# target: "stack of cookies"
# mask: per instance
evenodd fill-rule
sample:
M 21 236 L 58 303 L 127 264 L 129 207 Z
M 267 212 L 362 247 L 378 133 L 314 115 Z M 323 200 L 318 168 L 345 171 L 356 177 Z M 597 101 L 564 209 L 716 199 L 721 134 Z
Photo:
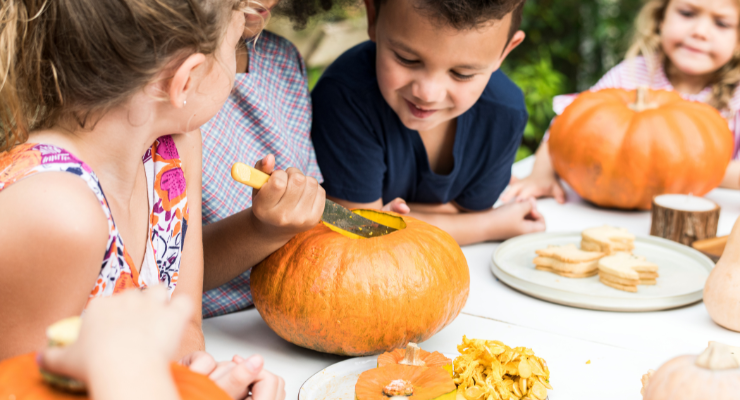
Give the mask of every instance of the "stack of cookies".
M 548 246 L 548 248 L 536 251 L 538 256 L 533 260 L 536 269 L 553 273 L 570 278 L 583 278 L 593 276 L 598 273 L 598 260 L 606 255 L 601 252 L 583 251 L 579 249 L 573 244 L 569 244 L 562 246 Z
M 588 251 L 601 252 L 610 255 L 619 252 L 631 253 L 634 248 L 634 244 L 635 236 L 625 229 L 605 225 L 600 227 L 586 229 L 582 233 L 581 249 Z
M 644 257 L 637 256 L 626 253 L 618 253 L 601 258 L 598 262 L 599 281 L 608 286 L 621 290 L 631 292 L 637 292 L 637 285 L 655 285 L 658 274 L 658 265 L 650 262 L 646 261 Z

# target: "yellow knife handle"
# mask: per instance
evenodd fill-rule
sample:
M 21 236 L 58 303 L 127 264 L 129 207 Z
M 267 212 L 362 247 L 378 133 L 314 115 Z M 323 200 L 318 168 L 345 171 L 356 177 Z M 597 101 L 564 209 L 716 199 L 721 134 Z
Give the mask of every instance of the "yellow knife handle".
M 240 162 L 238 162 L 233 164 L 231 171 L 232 178 L 238 182 L 249 186 L 255 189 L 260 189 L 268 180 L 270 176 L 261 171 Z

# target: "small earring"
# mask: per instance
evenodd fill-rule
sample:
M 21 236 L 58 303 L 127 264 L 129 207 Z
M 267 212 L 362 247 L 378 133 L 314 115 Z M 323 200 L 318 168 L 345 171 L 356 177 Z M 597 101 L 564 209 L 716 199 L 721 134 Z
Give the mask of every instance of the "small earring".
M 185 99 L 183 102 L 183 106 L 185 106 L 187 102 Z

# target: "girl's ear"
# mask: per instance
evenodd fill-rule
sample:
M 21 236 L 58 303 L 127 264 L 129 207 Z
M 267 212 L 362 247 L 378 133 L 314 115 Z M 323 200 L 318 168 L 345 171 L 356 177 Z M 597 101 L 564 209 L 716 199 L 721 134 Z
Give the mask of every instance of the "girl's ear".
M 373 42 L 377 41 L 376 40 L 376 34 L 375 29 L 377 14 L 375 8 L 374 0 L 364 0 L 366 7 L 366 11 L 368 22 L 368 35 Z
M 190 93 L 194 88 L 195 70 L 206 62 L 206 55 L 199 53 L 195 53 L 186 58 L 175 71 L 174 75 L 169 81 L 169 87 L 165 88 L 171 104 L 176 108 L 181 108 L 186 104 L 187 98 Z

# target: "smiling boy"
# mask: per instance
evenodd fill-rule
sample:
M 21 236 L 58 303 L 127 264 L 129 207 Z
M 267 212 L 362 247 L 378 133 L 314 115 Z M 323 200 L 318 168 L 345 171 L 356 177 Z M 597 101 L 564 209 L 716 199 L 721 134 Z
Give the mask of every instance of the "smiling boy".
M 510 180 L 511 168 L 528 117 L 521 90 L 498 70 L 507 55 L 523 41 L 525 36 L 519 28 L 524 0 L 367 0 L 370 41 L 359 45 L 345 53 L 328 68 L 312 93 L 314 112 L 312 136 L 327 196 L 348 207 L 394 209 L 433 224 L 449 232 L 461 245 L 490 240 L 499 240 L 526 233 L 544 230 L 545 224 L 532 199 L 492 209 L 493 205 Z

